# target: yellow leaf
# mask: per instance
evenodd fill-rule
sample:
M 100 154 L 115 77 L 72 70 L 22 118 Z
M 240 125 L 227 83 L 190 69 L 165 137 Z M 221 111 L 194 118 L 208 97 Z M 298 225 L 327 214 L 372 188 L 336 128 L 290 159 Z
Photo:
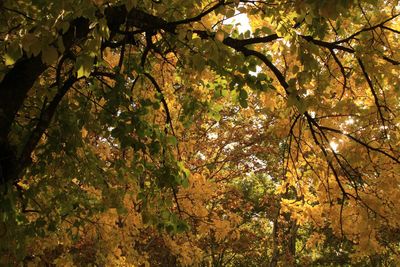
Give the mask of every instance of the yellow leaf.
M 7 66 L 15 64 L 16 60 L 9 55 L 10 54 L 6 54 L 4 55 L 5 65 Z
M 224 40 L 225 36 L 225 35 L 224 31 L 220 30 L 215 34 L 215 40 L 222 42 Z
M 11 45 L 10 46 L 7 51 L 8 52 L 4 55 L 5 65 L 7 66 L 15 64 L 18 59 L 21 58 L 22 54 L 22 52 L 18 44 L 15 43 Z
M 88 131 L 84 128 L 82 128 L 81 132 L 82 138 L 86 138 L 86 137 L 88 133 Z

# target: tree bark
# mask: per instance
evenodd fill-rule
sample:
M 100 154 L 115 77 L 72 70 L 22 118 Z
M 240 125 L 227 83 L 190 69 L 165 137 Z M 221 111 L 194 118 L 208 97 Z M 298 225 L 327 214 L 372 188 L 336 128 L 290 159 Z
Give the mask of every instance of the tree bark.
M 16 121 L 16 116 L 23 104 L 29 91 L 38 79 L 48 67 L 41 61 L 41 54 L 29 58 L 25 55 L 13 66 L 11 70 L 7 72 L 0 84 L 0 186 L 9 182 L 13 183 L 17 181 L 22 171 L 20 168 L 27 165 L 17 161 L 21 155 L 17 155 L 18 147 L 10 142 L 9 137 L 12 125 Z M 64 45 L 67 51 L 81 38 L 87 36 L 89 29 L 89 22 L 87 19 L 79 18 L 71 22 L 70 28 L 63 36 Z M 36 146 L 34 146 L 31 151 L 24 152 L 30 154 Z

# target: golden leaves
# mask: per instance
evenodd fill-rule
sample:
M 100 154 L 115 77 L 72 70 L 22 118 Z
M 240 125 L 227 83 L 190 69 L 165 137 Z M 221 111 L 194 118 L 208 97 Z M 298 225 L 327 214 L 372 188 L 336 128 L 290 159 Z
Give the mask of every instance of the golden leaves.
M 193 266 L 198 264 L 201 260 L 203 256 L 203 251 L 192 243 L 191 241 L 178 240 L 176 241 L 172 239 L 168 236 L 164 234 L 163 239 L 167 247 L 171 250 L 172 254 L 177 256 L 178 258 L 178 262 L 183 266 Z
M 218 42 L 222 42 L 224 40 L 225 36 L 225 32 L 221 30 L 218 30 L 215 35 L 215 40 L 220 41 Z

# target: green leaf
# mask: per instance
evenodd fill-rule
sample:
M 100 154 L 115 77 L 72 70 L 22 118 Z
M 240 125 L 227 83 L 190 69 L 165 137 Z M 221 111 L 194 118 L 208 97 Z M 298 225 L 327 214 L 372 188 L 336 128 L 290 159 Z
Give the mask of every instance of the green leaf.
M 192 58 L 192 62 L 193 68 L 197 70 L 198 71 L 203 71 L 205 68 L 206 63 L 204 57 L 199 54 L 195 54 Z
M 61 54 L 65 52 L 65 47 L 63 41 L 63 40 L 60 36 L 57 40 L 57 44 L 58 50 Z
M 58 58 L 58 54 L 57 49 L 52 46 L 47 46 L 42 49 L 42 60 L 44 64 L 50 65 L 56 62 Z
M 180 220 L 176 225 L 176 232 L 178 233 L 182 233 L 190 229 L 190 226 L 184 221 Z
M 153 102 L 152 106 L 154 110 L 159 110 L 160 108 L 160 104 L 157 100 L 157 102 Z
M 189 186 L 189 180 L 187 178 L 183 178 L 181 181 L 181 185 L 185 188 L 188 188 Z
M 169 144 L 175 146 L 177 145 L 177 140 L 175 136 L 169 136 L 166 138 L 167 144 Z
M 184 163 L 180 161 L 179 163 L 178 161 L 178 166 L 183 173 L 184 177 L 184 179 L 186 179 L 190 177 L 190 170 L 185 167 Z
M 94 60 L 95 59 L 90 56 L 86 55 L 82 55 L 78 57 L 76 64 L 77 74 L 77 78 L 84 77 L 89 77 L 91 72 L 91 69 L 93 65 Z
M 70 23 L 68 21 L 63 21 L 59 26 L 58 25 L 59 29 L 61 29 L 62 34 L 65 34 L 68 30 L 70 26 Z
M 247 108 L 248 106 L 247 100 L 248 96 L 247 91 L 243 89 L 242 88 L 239 92 L 238 100 L 240 105 L 241 105 L 242 108 Z
M 25 35 L 22 40 L 22 47 L 27 53 L 29 55 L 33 54 L 33 50 L 38 53 L 40 52 L 41 48 L 40 40 L 33 34 L 31 33 L 29 33 Z M 39 50 L 39 52 L 35 51 L 38 50 Z M 39 47 L 38 49 L 35 47 Z M 37 44 L 38 43 L 40 44 Z M 37 49 L 34 49 L 35 48 Z
M 309 13 L 307 16 L 306 14 L 305 20 L 307 24 L 312 24 L 312 20 L 313 18 Z
M 161 213 L 161 218 L 166 221 L 169 220 L 171 214 L 170 213 L 168 210 L 162 210 Z
M 127 0 L 126 4 L 125 5 L 128 12 L 132 10 L 137 4 L 137 0 Z
M 221 119 L 221 114 L 217 111 L 210 111 L 208 114 L 210 117 L 216 121 L 220 121 Z
M 239 98 L 247 99 L 248 97 L 247 91 L 243 89 L 239 91 Z
M 239 100 L 239 104 L 240 104 L 242 108 L 247 108 L 248 106 L 247 100 L 245 99 L 241 99 Z
M 159 153 L 159 152 L 161 148 L 160 142 L 158 141 L 153 141 L 149 146 L 150 153 L 154 155 L 155 154 Z

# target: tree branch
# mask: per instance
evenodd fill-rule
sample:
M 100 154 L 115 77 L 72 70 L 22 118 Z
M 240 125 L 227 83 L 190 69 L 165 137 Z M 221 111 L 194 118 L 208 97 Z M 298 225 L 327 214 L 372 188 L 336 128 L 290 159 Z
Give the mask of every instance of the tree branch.
M 39 121 L 35 128 L 32 132 L 21 153 L 18 160 L 19 163 L 17 167 L 17 175 L 20 176 L 21 172 L 30 164 L 31 160 L 31 154 L 36 147 L 42 136 L 48 127 L 62 98 L 78 79 L 73 75 L 64 82 L 63 86 L 59 87 L 57 93 L 49 104 L 42 111 L 40 115 Z M 14 178 L 18 179 L 19 177 Z

